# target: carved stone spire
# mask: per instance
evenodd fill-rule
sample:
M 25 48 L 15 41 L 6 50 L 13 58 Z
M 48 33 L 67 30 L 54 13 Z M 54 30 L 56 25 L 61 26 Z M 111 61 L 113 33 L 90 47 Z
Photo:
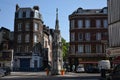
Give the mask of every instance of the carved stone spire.
M 59 30 L 59 25 L 58 14 L 58 7 L 56 10 L 56 19 L 55 30 Z

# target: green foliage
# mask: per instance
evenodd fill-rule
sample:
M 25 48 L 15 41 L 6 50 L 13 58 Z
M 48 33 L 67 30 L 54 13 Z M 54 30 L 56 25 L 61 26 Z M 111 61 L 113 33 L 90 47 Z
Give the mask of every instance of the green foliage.
M 65 61 L 67 59 L 69 47 L 69 42 L 68 44 L 64 38 L 62 38 L 62 53 L 63 61 Z

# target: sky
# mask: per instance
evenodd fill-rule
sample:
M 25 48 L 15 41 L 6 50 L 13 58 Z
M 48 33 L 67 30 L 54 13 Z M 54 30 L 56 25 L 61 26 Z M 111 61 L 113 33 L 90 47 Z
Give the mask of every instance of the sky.
M 68 43 L 69 41 L 69 20 L 68 16 L 73 12 L 80 7 L 82 7 L 84 9 L 102 9 L 102 8 L 107 6 L 107 0 L 0 0 L 0 27 L 4 27 L 10 29 L 12 31 L 14 31 L 14 19 L 16 4 L 18 4 L 21 8 L 25 7 L 29 7 L 33 8 L 33 6 L 39 6 L 40 10 L 40 12 L 42 15 L 44 23 L 47 26 L 49 26 L 49 28 L 53 28 L 53 29 L 55 28 L 56 12 L 56 8 L 58 8 L 58 12 L 59 24 L 62 38 L 63 37 Z

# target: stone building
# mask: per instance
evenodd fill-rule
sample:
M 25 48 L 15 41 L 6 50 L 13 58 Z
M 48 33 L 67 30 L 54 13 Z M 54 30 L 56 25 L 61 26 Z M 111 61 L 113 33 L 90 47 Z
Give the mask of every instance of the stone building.
M 83 64 L 85 68 L 90 67 L 96 66 L 94 67 L 96 67 L 99 60 L 104 59 L 106 58 L 106 54 L 105 51 L 108 45 L 108 28 L 107 7 L 102 8 L 104 9 L 87 9 L 79 8 L 71 14 L 69 16 L 69 20 L 70 28 L 69 33 L 70 31 L 70 50 L 68 56 L 69 54 L 69 62 L 71 66 L 74 65 Z
M 107 49 L 107 53 L 109 56 L 111 60 L 111 62 L 113 62 L 115 64 L 119 64 L 120 62 L 120 0 L 107 0 L 108 4 L 108 22 L 109 28 L 108 26 L 109 38 L 109 48 Z

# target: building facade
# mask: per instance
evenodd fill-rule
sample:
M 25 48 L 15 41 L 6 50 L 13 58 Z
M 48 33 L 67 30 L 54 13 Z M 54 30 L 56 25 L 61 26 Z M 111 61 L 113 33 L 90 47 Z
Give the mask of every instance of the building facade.
M 0 67 L 7 67 L 12 68 L 12 63 L 11 65 L 13 58 L 13 49 L 11 47 L 10 42 L 11 44 L 10 37 L 10 30 L 4 27 L 1 27 L 0 30 Z
M 44 28 L 43 21 L 42 22 L 42 17 L 39 11 L 39 7 L 37 6 L 32 7 L 34 8 L 20 8 L 17 4 L 16 6 L 15 16 L 14 23 L 14 69 L 17 70 L 24 70 L 28 71 L 33 70 L 37 70 L 45 66 L 46 66 L 45 60 L 43 60 L 49 57 L 47 56 L 45 56 L 45 52 L 48 56 L 50 49 L 49 51 L 48 49 L 50 45 L 47 44 L 49 41 L 49 32 L 46 33 L 45 31 L 48 29 Z M 46 46 L 45 45 L 46 42 Z
M 79 8 L 70 15 L 69 14 L 69 19 L 70 31 L 69 29 L 70 37 L 70 44 L 69 57 L 69 62 L 71 66 L 74 65 L 83 64 L 85 68 L 86 67 L 97 66 L 97 62 L 102 59 L 104 59 L 106 58 L 105 49 L 107 48 L 108 42 L 108 28 L 107 7 L 102 8 L 104 9 L 85 9 Z
M 119 3 L 120 5 L 120 0 L 108 0 L 108 22 L 109 28 L 108 26 L 109 36 L 109 48 L 107 49 L 107 53 L 112 60 L 112 62 L 116 64 L 120 63 L 120 7 Z
M 0 51 L 4 50 L 8 50 L 9 46 L 8 48 L 9 42 L 9 38 L 10 30 L 6 28 L 2 27 L 0 29 Z

